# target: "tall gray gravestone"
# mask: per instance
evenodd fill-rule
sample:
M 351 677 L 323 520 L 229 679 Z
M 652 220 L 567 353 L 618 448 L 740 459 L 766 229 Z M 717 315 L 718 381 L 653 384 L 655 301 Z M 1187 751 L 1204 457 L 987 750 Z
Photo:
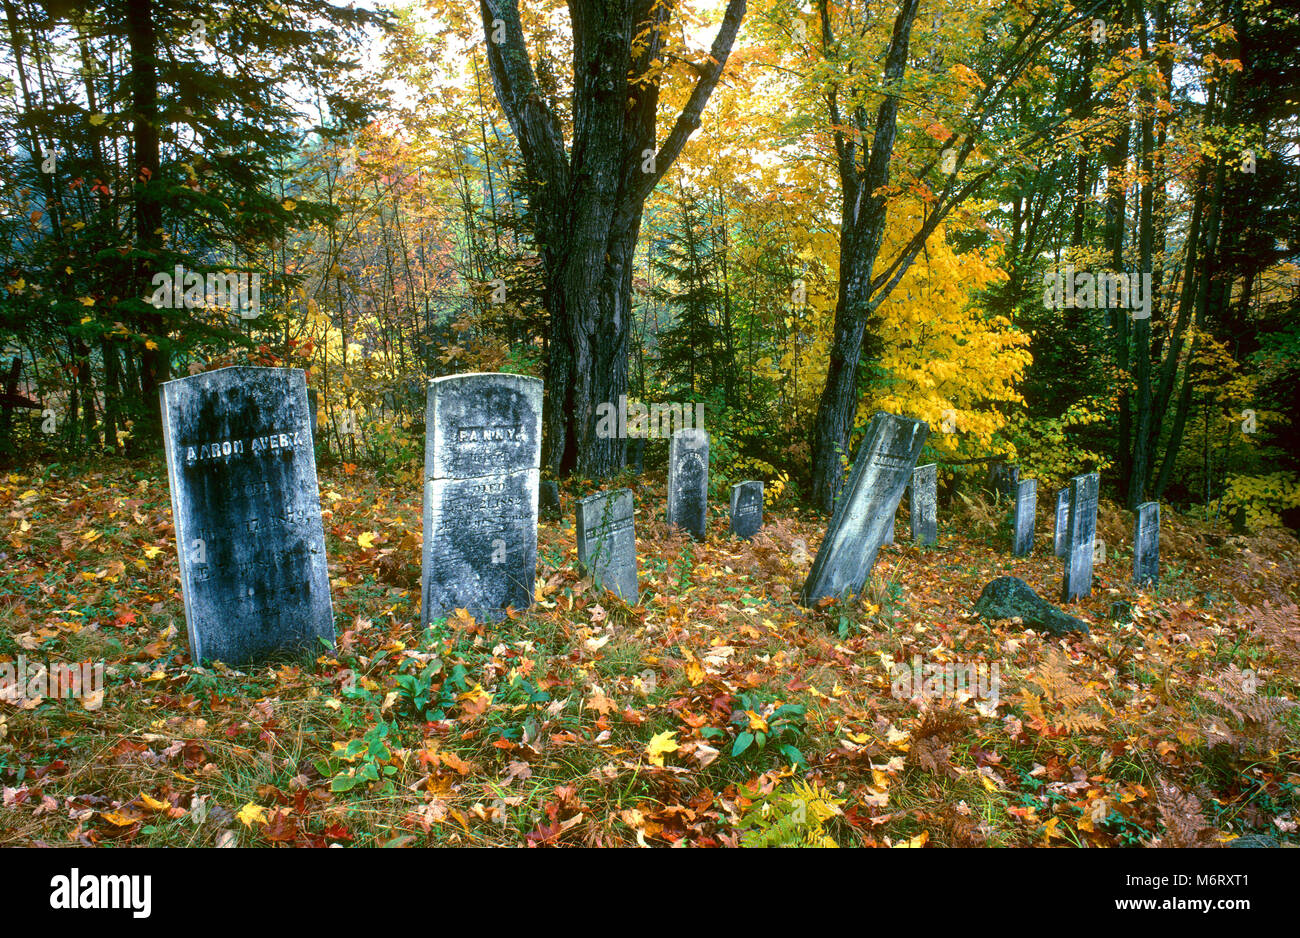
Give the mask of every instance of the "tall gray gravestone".
M 598 582 L 627 602 L 635 603 L 638 597 L 637 560 L 634 524 L 634 508 L 633 493 L 629 488 L 611 492 L 599 493 L 580 500 L 577 507 L 576 530 L 579 566 Z
M 824 597 L 839 597 L 849 593 L 859 593 L 865 586 L 880 548 L 929 431 L 924 422 L 881 412 L 872 417 L 846 486 L 837 503 L 825 536 L 801 593 L 800 602 L 807 606 Z
M 536 563 L 543 382 L 534 377 L 496 373 L 473 373 L 435 378 L 428 383 L 423 518 L 422 625 L 462 607 L 480 621 L 499 619 L 508 606 L 522 611 L 533 602 Z
M 1090 473 L 1072 478 L 1070 485 L 1069 517 L 1067 527 L 1067 554 L 1065 558 L 1062 592 L 1063 602 L 1090 595 L 1092 584 L 1092 574 L 1099 490 L 1099 473 Z
M 335 635 L 305 376 L 302 370 L 256 367 L 229 367 L 165 382 L 160 390 L 164 445 L 192 661 L 219 660 L 236 667 L 278 656 L 320 651 L 320 639 L 333 646 Z
M 1154 585 L 1158 580 L 1159 562 L 1160 510 L 1158 502 L 1144 502 L 1137 507 L 1134 529 L 1133 544 L 1133 582 L 1138 585 Z
M 1067 555 L 1067 531 L 1069 515 L 1070 491 L 1068 487 L 1058 491 L 1055 514 L 1054 543 L 1055 556 L 1063 558 Z
M 705 539 L 707 523 L 707 499 L 710 439 L 706 431 L 688 427 L 674 432 L 670 444 L 668 484 L 667 523 L 685 530 L 698 540 Z
M 760 481 L 746 481 L 732 485 L 730 496 L 730 522 L 731 532 L 739 538 L 749 539 L 761 529 L 763 521 L 763 497 L 764 483 Z
M 1031 553 L 1033 548 L 1036 506 L 1037 479 L 1029 479 L 1017 482 L 1013 519 L 1013 554 L 1017 556 L 1025 556 Z
M 911 535 L 915 543 L 925 546 L 934 545 L 937 541 L 937 464 L 932 463 L 913 469 L 909 490 L 909 504 Z

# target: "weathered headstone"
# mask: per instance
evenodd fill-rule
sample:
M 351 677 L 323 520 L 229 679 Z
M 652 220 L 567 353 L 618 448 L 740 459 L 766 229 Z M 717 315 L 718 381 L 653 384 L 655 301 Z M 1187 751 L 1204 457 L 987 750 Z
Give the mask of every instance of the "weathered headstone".
M 1019 467 L 1002 461 L 998 461 L 990 464 L 989 469 L 989 486 L 992 491 L 1009 499 L 1014 497 L 1019 479 Z
M 1133 580 L 1136 585 L 1154 584 L 1158 581 L 1159 563 L 1160 509 L 1158 502 L 1144 502 L 1137 507 L 1134 529 L 1133 548 L 1134 565 Z
M 1013 555 L 1018 556 L 1025 556 L 1032 552 L 1035 526 L 1037 479 L 1028 479 L 1017 483 L 1013 519 Z
M 1055 515 L 1054 540 L 1055 556 L 1063 558 L 1067 553 L 1067 530 L 1069 515 L 1069 504 L 1070 492 L 1068 487 L 1058 491 Z
M 1067 554 L 1065 558 L 1062 591 L 1062 599 L 1067 602 L 1091 594 L 1094 544 L 1099 491 L 1099 473 L 1090 473 L 1072 478 L 1070 485 L 1069 516 L 1067 527 Z
M 669 459 L 667 523 L 683 529 L 699 540 L 705 539 L 707 523 L 707 499 L 710 439 L 706 431 L 690 428 L 676 431 L 671 438 Z
M 932 463 L 913 469 L 909 491 L 909 503 L 911 535 L 916 543 L 925 546 L 937 543 L 937 464 Z
M 882 547 L 895 544 L 896 522 L 896 508 L 895 513 L 890 515 L 889 522 L 885 537 L 882 543 Z
M 627 602 L 635 603 L 638 597 L 636 545 L 635 541 L 633 493 L 629 488 L 588 496 L 578 503 L 576 525 L 579 565 L 598 582 Z
M 513 374 L 472 373 L 432 379 L 428 384 L 423 522 L 422 625 L 462 607 L 480 621 L 498 619 L 507 607 L 523 610 L 532 604 L 536 571 L 538 500 L 543 386 L 541 379 Z
M 642 475 L 644 468 L 644 455 L 646 442 L 644 438 L 637 437 L 626 439 L 625 466 L 638 476 Z
M 763 521 L 763 493 L 764 485 L 762 481 L 746 481 L 732 485 L 730 499 L 730 524 L 732 533 L 738 537 L 748 539 L 761 529 Z
M 808 606 L 821 598 L 860 592 L 865 586 L 888 528 L 929 432 L 928 426 L 923 422 L 880 412 L 873 417 L 859 450 L 846 486 L 837 503 L 825 536 L 801 593 L 800 602 Z
M 558 518 L 561 512 L 561 507 L 558 482 L 551 480 L 542 480 L 539 486 L 539 516 L 552 519 Z
M 255 367 L 229 367 L 165 382 L 160 389 L 164 444 L 192 661 L 219 660 L 231 665 L 244 665 L 280 655 L 319 651 L 321 639 L 332 645 L 335 636 L 305 375 L 301 370 Z

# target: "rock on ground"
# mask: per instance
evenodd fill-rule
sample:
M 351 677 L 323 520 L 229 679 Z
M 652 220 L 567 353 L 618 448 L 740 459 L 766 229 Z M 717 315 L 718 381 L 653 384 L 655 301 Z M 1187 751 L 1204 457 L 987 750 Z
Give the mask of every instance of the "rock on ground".
M 1015 577 L 1004 576 L 996 579 L 986 585 L 975 605 L 975 610 L 984 618 L 997 620 L 1019 618 L 1025 626 L 1047 631 L 1058 636 L 1073 631 L 1088 633 L 1090 628 L 1085 622 L 1060 610 L 1042 598 L 1024 581 Z

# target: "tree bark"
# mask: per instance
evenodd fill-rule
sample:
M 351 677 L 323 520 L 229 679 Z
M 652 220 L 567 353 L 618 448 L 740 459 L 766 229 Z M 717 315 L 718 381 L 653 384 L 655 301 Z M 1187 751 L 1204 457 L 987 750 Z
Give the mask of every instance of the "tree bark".
M 550 318 L 544 413 L 544 463 L 557 476 L 607 477 L 621 469 L 624 459 L 622 440 L 596 434 L 598 405 L 615 403 L 627 392 L 634 255 L 645 199 L 680 153 L 720 77 L 746 9 L 746 0 L 730 0 L 707 62 L 696 67 L 698 78 L 687 102 L 662 145 L 655 149 L 659 78 L 633 82 L 629 78 L 646 76 L 660 55 L 672 8 L 656 0 L 606 0 L 570 3 L 574 66 L 572 143 L 567 149 L 557 111 L 538 85 L 524 40 L 516 0 L 480 0 L 489 64 L 496 93 L 519 144 L 527 171 L 527 192 L 544 270 L 544 302 Z

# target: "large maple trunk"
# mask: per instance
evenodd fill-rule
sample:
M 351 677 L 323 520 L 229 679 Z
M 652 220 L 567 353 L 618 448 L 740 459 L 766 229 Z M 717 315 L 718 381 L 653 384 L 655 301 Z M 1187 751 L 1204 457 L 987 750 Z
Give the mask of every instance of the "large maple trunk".
M 700 115 L 724 67 L 746 8 L 746 0 L 730 0 L 707 61 L 693 68 L 699 78 L 667 137 L 660 144 L 656 132 L 660 76 L 654 72 L 660 65 L 672 5 L 655 0 L 611 0 L 569 4 L 574 39 L 571 143 L 567 145 L 558 108 L 538 83 L 523 36 L 516 0 L 479 0 L 493 85 L 521 149 L 527 172 L 530 211 L 545 273 L 545 301 L 550 319 L 546 382 L 544 463 L 558 475 L 610 476 L 623 466 L 623 440 L 597 434 L 597 410 L 601 404 L 617 405 L 628 384 L 633 260 L 645 200 L 700 123 Z

